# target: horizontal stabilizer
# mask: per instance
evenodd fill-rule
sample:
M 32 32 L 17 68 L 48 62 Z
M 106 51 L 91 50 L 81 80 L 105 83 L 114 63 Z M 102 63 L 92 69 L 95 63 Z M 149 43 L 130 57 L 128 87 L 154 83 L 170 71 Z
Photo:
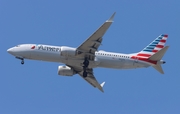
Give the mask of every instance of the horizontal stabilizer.
M 164 74 L 164 72 L 160 64 L 158 64 L 152 67 L 154 68 L 162 74 Z
M 164 48 L 160 50 L 149 58 L 149 60 L 157 61 L 161 60 L 164 55 L 169 47 L 170 46 L 168 46 L 164 47 Z

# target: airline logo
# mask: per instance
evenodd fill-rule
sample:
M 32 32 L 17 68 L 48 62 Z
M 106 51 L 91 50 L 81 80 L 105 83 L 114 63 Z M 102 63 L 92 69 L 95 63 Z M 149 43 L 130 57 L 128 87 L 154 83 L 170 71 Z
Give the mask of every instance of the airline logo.
M 60 50 L 60 48 L 58 47 L 48 46 L 42 45 L 38 45 L 38 50 L 42 50 L 55 52 L 59 52 Z
M 35 46 L 32 46 L 31 49 L 35 49 Z
M 35 45 L 37 46 L 33 45 L 31 48 L 31 49 L 35 49 L 37 47 L 38 50 L 43 50 L 50 51 L 59 52 L 60 50 L 60 48 L 47 46 L 41 45 Z
M 138 54 L 131 57 L 131 59 L 139 60 L 147 62 L 154 64 L 157 64 L 157 61 L 153 61 L 148 59 L 149 57 L 163 48 L 164 48 L 164 46 L 168 37 L 168 35 L 165 35 L 163 34 L 158 37 L 146 47 L 139 53 Z
M 151 43 L 145 48 L 141 51 L 150 52 L 154 52 L 155 53 L 162 49 L 164 46 L 168 37 L 168 35 L 161 35 L 158 37 Z
M 163 34 L 158 37 L 146 47 L 139 53 L 138 52 L 137 56 L 145 57 L 149 57 L 163 48 L 164 48 L 164 46 L 168 37 L 168 35 L 165 35 Z

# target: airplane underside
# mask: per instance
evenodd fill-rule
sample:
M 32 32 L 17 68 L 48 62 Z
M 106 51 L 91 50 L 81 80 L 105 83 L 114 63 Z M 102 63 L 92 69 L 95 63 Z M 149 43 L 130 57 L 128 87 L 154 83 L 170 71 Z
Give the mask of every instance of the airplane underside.
M 89 37 L 80 45 L 76 48 L 65 46 L 57 46 L 38 44 L 26 44 L 18 45 L 14 47 L 8 49 L 7 52 L 11 54 L 16 57 L 16 58 L 21 60 L 21 64 L 24 64 L 24 59 L 38 60 L 52 62 L 64 63 L 65 65 L 61 66 L 63 65 L 58 66 L 58 75 L 65 76 L 73 76 L 74 74 L 78 74 L 85 80 L 94 87 L 98 88 L 100 91 L 104 92 L 103 89 L 105 82 L 101 83 L 99 83 L 96 79 L 94 75 L 93 68 L 101 67 L 103 68 L 122 69 L 126 69 L 143 68 L 151 66 L 156 69 L 156 70 L 162 74 L 164 74 L 164 72 L 161 66 L 161 64 L 163 64 L 166 62 L 162 60 L 162 58 L 166 52 L 169 47 L 170 46 L 165 46 L 166 41 L 169 35 L 163 34 L 159 36 L 148 45 L 141 51 L 136 53 L 128 54 L 116 53 L 112 52 L 98 51 L 99 46 L 102 44 L 104 34 L 105 34 L 107 30 L 110 26 L 112 24 L 115 13 L 106 21 Z
M 119 69 L 132 69 L 136 68 L 149 67 L 150 65 L 146 63 L 138 61 L 132 60 L 124 60 L 126 59 L 119 60 L 103 59 L 99 59 L 101 58 L 97 59 L 95 57 L 95 61 L 89 61 L 88 69 L 89 68 L 95 68 L 100 67 L 104 68 Z M 80 68 L 78 69 L 82 69 L 84 65 L 83 62 L 85 61 L 82 59 L 72 58 L 68 58 L 62 57 L 61 59 L 51 58 L 53 59 L 48 58 L 47 60 L 47 58 L 43 59 L 41 58 L 43 57 L 40 57 L 41 59 L 33 58 L 36 60 L 48 61 L 52 62 L 52 61 L 54 62 L 58 62 L 66 64 L 68 66 L 75 66 Z M 33 59 L 32 57 L 31 59 Z

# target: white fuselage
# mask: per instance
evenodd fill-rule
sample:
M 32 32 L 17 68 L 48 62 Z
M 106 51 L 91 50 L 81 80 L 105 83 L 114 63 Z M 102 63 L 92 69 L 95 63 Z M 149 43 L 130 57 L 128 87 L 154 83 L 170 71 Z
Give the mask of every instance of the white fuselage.
M 163 34 L 158 37 L 141 51 L 137 53 L 129 54 L 116 53 L 103 51 L 97 51 L 99 47 L 102 43 L 103 37 L 107 30 L 110 26 L 112 24 L 115 13 L 106 21 L 88 38 L 78 47 L 76 48 L 64 46 L 56 46 L 37 44 L 24 44 L 13 47 L 7 50 L 8 52 L 17 58 L 21 60 L 21 64 L 24 64 L 24 59 L 38 60 L 45 61 L 62 63 L 66 64 L 62 66 L 58 66 L 58 75 L 67 76 L 72 76 L 76 74 L 80 75 L 85 80 L 94 87 L 98 88 L 100 91 L 104 92 L 103 89 L 105 82 L 104 82 L 100 84 L 96 79 L 93 72 L 93 68 L 100 67 L 106 68 L 121 69 L 125 69 L 142 68 L 152 66 L 158 71 L 162 74 L 164 74 L 164 72 L 160 64 L 164 64 L 166 62 L 162 60 L 161 59 L 169 47 L 168 46 L 164 47 L 168 35 Z
M 58 62 L 63 63 L 70 66 L 75 66 L 73 65 L 79 66 L 83 66 L 82 64 L 84 60 L 75 56 L 62 56 L 61 53 L 61 47 L 59 46 L 44 45 L 28 44 L 23 44 L 12 48 L 8 49 L 8 52 L 17 57 L 34 60 L 39 60 L 53 62 Z M 132 54 L 127 54 L 117 53 L 102 51 L 96 51 L 95 53 L 95 57 L 94 61 L 90 61 L 89 68 L 102 67 L 107 68 L 124 69 L 139 68 L 144 67 L 148 67 L 152 65 L 150 63 L 134 59 L 131 59 Z M 73 48 L 71 49 L 75 49 L 77 48 Z

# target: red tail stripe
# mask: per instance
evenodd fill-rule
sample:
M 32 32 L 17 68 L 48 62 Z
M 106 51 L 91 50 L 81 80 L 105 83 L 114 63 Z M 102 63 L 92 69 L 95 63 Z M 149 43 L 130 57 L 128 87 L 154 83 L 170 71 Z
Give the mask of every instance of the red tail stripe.
M 169 35 L 165 35 L 163 36 L 167 38 L 168 36 Z
M 159 41 L 165 43 L 167 41 L 163 39 Z
M 152 55 L 148 54 L 144 54 L 140 53 L 136 55 L 139 56 L 150 57 Z
M 161 45 L 156 45 L 157 48 L 163 48 L 165 46 Z
M 130 58 L 135 59 L 147 62 L 154 64 L 157 64 L 157 61 L 153 61 L 148 59 L 149 58 L 144 58 L 136 56 L 133 56 Z
M 152 52 L 156 52 L 155 53 L 159 51 L 157 50 L 152 50 Z
M 147 62 L 155 64 L 158 62 L 156 61 L 154 61 L 143 58 L 139 58 L 138 60 L 146 61 Z

